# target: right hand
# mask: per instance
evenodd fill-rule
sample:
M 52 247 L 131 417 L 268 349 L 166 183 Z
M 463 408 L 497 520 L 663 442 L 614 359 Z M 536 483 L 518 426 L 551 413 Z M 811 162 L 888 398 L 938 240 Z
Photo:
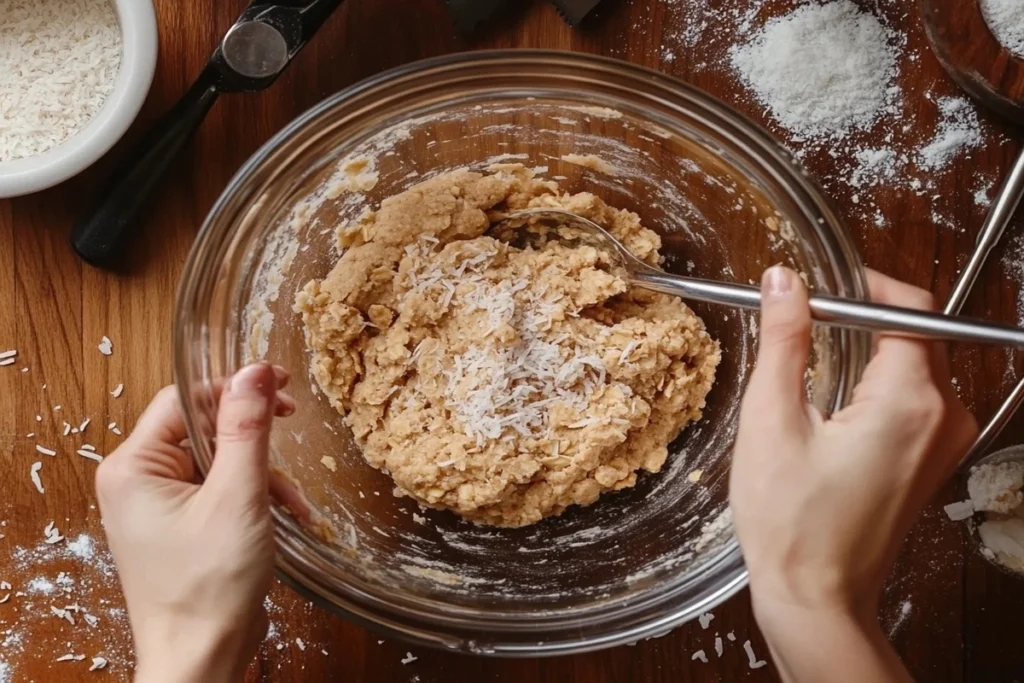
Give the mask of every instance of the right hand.
M 793 615 L 828 614 L 849 616 L 865 628 L 874 629 L 883 585 L 901 543 L 927 502 L 953 472 L 977 434 L 977 425 L 952 388 L 944 344 L 879 334 L 876 350 L 848 407 L 824 419 L 806 400 L 805 375 L 811 342 L 811 324 L 807 291 L 797 274 L 778 266 L 765 272 L 758 362 L 744 397 L 731 475 L 730 496 L 737 533 L 749 571 L 755 611 L 768 636 L 774 627 L 790 628 Z M 933 308 L 931 294 L 872 272 L 868 277 L 873 301 L 921 309 Z

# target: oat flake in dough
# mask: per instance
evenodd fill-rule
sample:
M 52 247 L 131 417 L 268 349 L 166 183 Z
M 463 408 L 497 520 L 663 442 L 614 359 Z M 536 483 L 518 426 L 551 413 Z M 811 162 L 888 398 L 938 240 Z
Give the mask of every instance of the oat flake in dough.
M 344 254 L 325 279 L 310 281 L 296 297 L 295 309 L 302 315 L 314 379 L 351 428 L 368 463 L 393 477 L 397 492 L 430 507 L 449 509 L 477 523 L 520 527 L 560 513 L 572 504 L 591 505 L 603 492 L 633 486 L 639 469 L 657 473 L 666 461 L 668 444 L 686 424 L 700 418 L 721 353 L 699 318 L 677 298 L 630 288 L 610 270 L 605 256 L 593 248 L 552 242 L 539 249 L 520 250 L 483 235 L 495 217 L 506 211 L 540 206 L 565 208 L 605 226 L 642 260 L 658 264 L 660 237 L 641 226 L 637 215 L 610 207 L 589 192 L 570 196 L 518 165 L 498 165 L 485 174 L 460 170 L 433 178 L 384 201 L 378 211 L 338 231 Z

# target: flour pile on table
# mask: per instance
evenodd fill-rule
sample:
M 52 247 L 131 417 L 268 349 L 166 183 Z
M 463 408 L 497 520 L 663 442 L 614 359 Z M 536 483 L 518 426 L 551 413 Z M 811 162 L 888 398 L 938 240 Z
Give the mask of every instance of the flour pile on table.
M 737 103 L 752 113 L 766 113 L 767 124 L 799 160 L 816 170 L 827 194 L 848 199 L 847 218 L 878 229 L 889 226 L 881 207 L 884 201 L 921 197 L 931 205 L 931 222 L 937 229 L 963 230 L 963 201 L 938 190 L 953 163 L 994 138 L 993 132 L 978 118 L 976 105 L 945 77 L 907 78 L 920 72 L 915 67 L 928 51 L 925 40 L 909 40 L 915 30 L 917 9 L 912 3 L 861 3 L 850 0 L 793 3 L 789 10 L 767 0 L 756 0 L 728 7 L 710 0 L 666 0 L 661 10 L 663 23 L 662 68 L 672 74 L 685 55 L 686 73 L 735 80 L 750 95 Z M 981 175 L 967 187 L 978 207 L 987 207 L 996 175 Z
M 734 46 L 731 52 L 732 64 L 745 82 L 778 122 L 796 134 L 839 139 L 854 130 L 871 128 L 882 113 L 896 114 L 896 100 L 901 91 L 894 81 L 898 73 L 896 49 L 900 40 L 873 15 L 861 11 L 851 1 L 839 0 L 824 5 L 810 4 L 802 6 L 787 15 L 768 21 L 751 42 Z
M 980 5 L 986 21 L 996 39 L 1009 50 L 1019 56 L 1024 57 L 1024 3 L 1020 0 L 980 0 Z

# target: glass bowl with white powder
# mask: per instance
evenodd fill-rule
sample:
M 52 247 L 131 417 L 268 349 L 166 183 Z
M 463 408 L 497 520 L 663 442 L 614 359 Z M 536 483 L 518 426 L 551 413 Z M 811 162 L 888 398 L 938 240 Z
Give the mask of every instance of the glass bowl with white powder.
M 6 0 L 0 13 L 0 87 L 0 198 L 19 196 L 51 187 L 82 171 L 106 153 L 126 131 L 143 104 L 153 78 L 157 54 L 157 29 L 154 9 L 150 0 Z
M 462 55 L 414 64 L 371 78 L 321 103 L 273 138 L 240 170 L 208 216 L 183 275 L 176 313 L 175 372 L 197 461 L 204 473 L 212 463 L 213 386 L 243 365 L 260 358 L 290 368 L 297 413 L 276 425 L 271 442 L 273 464 L 296 482 L 316 512 L 317 524 L 304 524 L 275 504 L 279 572 L 286 581 L 318 602 L 390 635 L 433 646 L 500 656 L 550 655 L 609 647 L 661 634 L 719 604 L 744 587 L 746 575 L 727 509 L 728 469 L 740 398 L 755 357 L 756 315 L 694 304 L 724 353 L 703 417 L 675 440 L 662 472 L 640 476 L 637 485 L 533 525 L 514 529 L 479 526 L 393 495 L 393 482 L 363 461 L 349 431 L 311 379 L 301 320 L 292 309 L 295 294 L 310 278 L 323 278 L 338 257 L 334 230 L 423 179 L 458 168 L 485 169 L 496 163 L 520 163 L 571 192 L 592 191 L 613 206 L 633 211 L 662 237 L 668 270 L 704 277 L 756 283 L 765 268 L 781 261 L 801 270 L 814 290 L 852 297 L 866 295 L 861 260 L 834 212 L 790 156 L 757 126 L 700 91 L 662 75 L 620 62 L 571 53 L 516 51 Z M 815 404 L 826 413 L 846 404 L 868 358 L 870 342 L 863 334 L 818 330 L 807 388 Z

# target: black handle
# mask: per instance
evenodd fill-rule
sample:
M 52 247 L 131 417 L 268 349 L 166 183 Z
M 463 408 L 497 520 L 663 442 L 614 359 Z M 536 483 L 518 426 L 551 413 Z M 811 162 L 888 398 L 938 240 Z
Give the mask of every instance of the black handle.
M 96 208 L 75 226 L 71 239 L 73 248 L 84 261 L 99 267 L 112 267 L 121 246 L 128 236 L 128 228 L 138 217 L 166 170 L 203 121 L 219 94 L 215 73 L 208 68 L 174 106 L 148 131 L 114 173 Z

